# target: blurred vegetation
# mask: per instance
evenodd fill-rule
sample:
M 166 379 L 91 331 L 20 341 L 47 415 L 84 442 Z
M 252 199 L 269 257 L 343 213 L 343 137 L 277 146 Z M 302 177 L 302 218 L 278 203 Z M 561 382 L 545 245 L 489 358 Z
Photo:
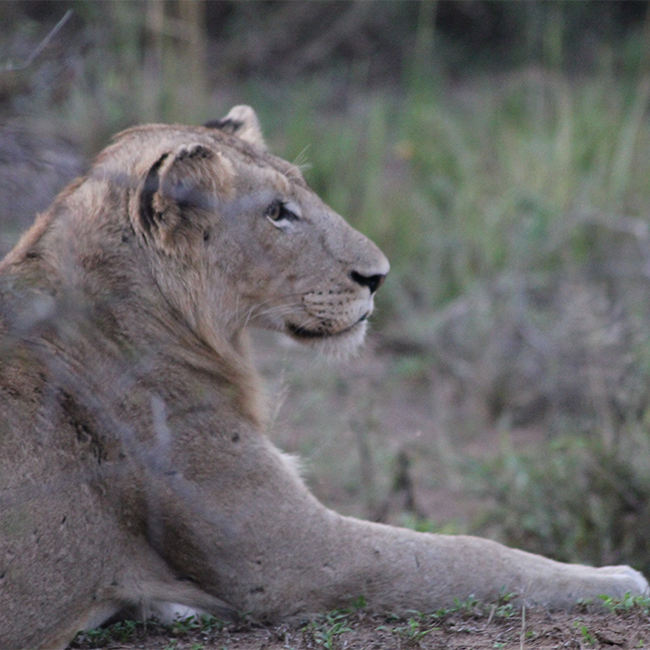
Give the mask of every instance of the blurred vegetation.
M 501 432 L 502 447 L 471 463 L 454 450 L 442 460 L 491 506 L 474 528 L 513 544 L 562 559 L 608 563 L 626 561 L 650 573 L 650 400 L 650 23 L 647 2 L 423 2 L 0 2 L 0 112 L 7 125 L 0 135 L 0 180 L 15 163 L 17 150 L 29 153 L 20 177 L 36 180 L 56 166 L 51 155 L 73 145 L 82 159 L 101 149 L 113 132 L 141 120 L 200 122 L 225 114 L 233 103 L 249 103 L 257 109 L 274 152 L 306 165 L 307 180 L 328 203 L 381 245 L 394 268 L 378 298 L 377 351 L 402 355 L 385 385 L 406 380 L 436 407 L 431 426 L 463 431 L 477 439 L 489 427 Z M 368 479 L 368 457 L 360 474 L 373 484 L 364 493 L 377 513 L 377 490 L 389 491 L 391 468 L 365 443 L 358 443 L 384 478 Z M 534 426 L 544 433 L 524 453 L 509 443 L 512 431 Z M 74 16 L 28 66 L 15 65 L 26 61 L 69 7 Z M 17 225 L 0 210 L 5 233 Z M 61 166 L 61 184 L 78 166 Z M 24 228 L 36 208 L 30 206 L 19 225 Z M 454 400 L 434 399 L 442 391 L 453 393 Z M 4 197 L 12 190 L 0 182 Z M 368 392 L 383 389 L 370 382 Z

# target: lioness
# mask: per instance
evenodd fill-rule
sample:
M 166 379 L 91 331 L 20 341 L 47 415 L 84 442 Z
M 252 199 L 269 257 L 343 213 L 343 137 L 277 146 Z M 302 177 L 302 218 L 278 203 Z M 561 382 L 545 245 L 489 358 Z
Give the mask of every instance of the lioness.
M 351 352 L 362 342 L 374 294 L 390 269 L 379 249 L 320 201 L 296 167 L 267 153 L 254 111 L 240 105 L 224 119 L 203 127 L 151 125 L 126 130 L 99 156 L 88 174 L 65 189 L 0 265 L 0 649 L 64 648 L 78 630 L 97 625 L 128 606 L 152 607 L 168 602 L 217 613 L 244 611 L 264 619 L 332 608 L 362 594 L 373 609 L 430 611 L 472 594 L 481 600 L 516 591 L 522 602 L 568 607 L 579 598 L 645 593 L 648 584 L 640 574 L 625 566 L 599 568 L 562 564 L 478 538 L 425 534 L 343 517 L 325 508 L 309 493 L 292 463 L 264 436 L 264 415 L 245 334 L 249 326 L 265 327 L 330 352 Z

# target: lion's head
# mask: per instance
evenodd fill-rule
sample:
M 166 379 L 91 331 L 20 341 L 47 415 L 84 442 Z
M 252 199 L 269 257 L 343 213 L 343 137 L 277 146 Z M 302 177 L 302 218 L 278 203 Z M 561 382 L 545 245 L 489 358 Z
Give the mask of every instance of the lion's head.
M 248 106 L 235 107 L 225 119 L 200 127 L 153 125 L 133 128 L 119 135 L 115 143 L 101 154 L 88 180 L 106 184 L 111 187 L 128 184 L 128 216 L 138 244 L 147 251 L 147 258 L 163 294 L 197 331 L 209 341 L 228 339 L 248 324 L 283 332 L 292 338 L 336 354 L 354 351 L 364 338 L 368 317 L 373 309 L 373 296 L 390 267 L 379 249 L 321 201 L 307 185 L 298 167 L 267 153 L 255 114 Z

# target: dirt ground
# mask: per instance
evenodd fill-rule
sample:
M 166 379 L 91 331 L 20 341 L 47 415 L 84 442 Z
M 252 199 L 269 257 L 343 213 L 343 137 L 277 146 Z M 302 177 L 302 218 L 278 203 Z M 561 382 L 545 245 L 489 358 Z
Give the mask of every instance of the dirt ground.
M 618 648 L 625 649 L 650 647 L 650 615 L 637 606 L 621 612 L 593 611 L 583 607 L 571 612 L 548 611 L 537 609 L 512 610 L 494 605 L 470 608 L 437 617 L 414 617 L 406 620 L 368 614 L 362 611 L 348 616 L 321 617 L 315 620 L 274 626 L 255 626 L 250 624 L 208 625 L 199 630 L 167 628 L 149 625 L 149 630 L 141 625 L 127 635 L 125 631 L 112 634 L 118 638 L 94 640 L 82 635 L 70 646 L 76 650 L 87 650 L 101 647 L 113 650 L 141 649 L 188 650 L 258 650 L 303 649 L 354 650 L 418 648 L 436 650 L 531 649 L 548 650 L 555 649 Z

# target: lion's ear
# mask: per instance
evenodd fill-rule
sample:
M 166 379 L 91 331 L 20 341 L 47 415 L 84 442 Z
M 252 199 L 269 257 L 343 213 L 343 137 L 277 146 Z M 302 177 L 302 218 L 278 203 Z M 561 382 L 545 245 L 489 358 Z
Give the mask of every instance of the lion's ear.
M 226 133 L 237 137 L 251 144 L 264 151 L 268 150 L 267 149 L 256 113 L 250 106 L 243 105 L 239 105 L 232 108 L 225 118 L 208 122 L 204 126 L 211 128 L 216 128 Z
M 215 195 L 211 188 L 211 174 L 206 172 L 205 159 L 212 158 L 216 155 L 211 149 L 201 144 L 195 143 L 179 147 L 176 151 L 163 154 L 150 168 L 140 185 L 137 193 L 136 224 L 143 233 L 152 236 L 164 245 L 171 243 L 174 233 L 187 219 L 188 211 L 193 208 L 206 209 L 214 208 Z

